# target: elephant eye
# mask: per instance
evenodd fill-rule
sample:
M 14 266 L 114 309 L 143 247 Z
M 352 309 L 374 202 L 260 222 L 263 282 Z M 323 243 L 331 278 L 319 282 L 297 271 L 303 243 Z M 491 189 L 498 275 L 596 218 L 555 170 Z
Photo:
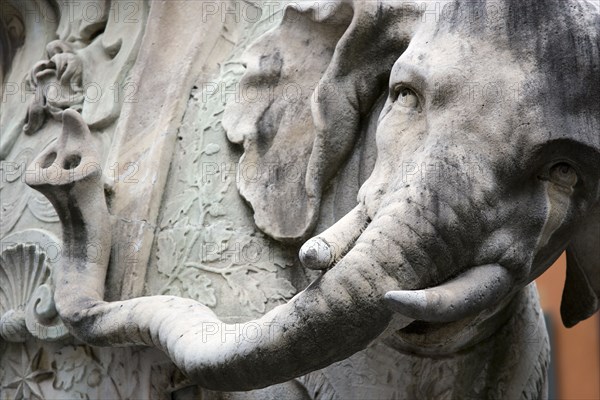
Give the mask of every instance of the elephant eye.
M 560 162 L 552 166 L 549 171 L 549 177 L 550 181 L 558 185 L 565 187 L 570 188 L 574 187 L 578 180 L 577 174 L 574 168 L 570 165 L 564 162 Z
M 403 107 L 414 109 L 418 108 L 419 104 L 419 99 L 415 92 L 411 89 L 403 85 L 398 85 L 394 90 L 396 99 L 396 103 Z

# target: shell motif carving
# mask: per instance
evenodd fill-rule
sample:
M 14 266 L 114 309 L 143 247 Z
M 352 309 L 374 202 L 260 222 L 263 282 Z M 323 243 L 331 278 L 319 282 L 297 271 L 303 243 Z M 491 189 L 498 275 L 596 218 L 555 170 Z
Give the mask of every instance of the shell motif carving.
M 45 262 L 45 254 L 38 251 L 36 244 L 20 244 L 6 248 L 0 255 L 0 308 L 2 315 L 0 319 L 0 334 L 5 340 L 16 342 L 24 341 L 27 337 L 27 330 L 25 318 L 25 308 L 34 290 L 48 278 L 49 271 Z
M 39 243 L 16 243 L 3 239 L 3 248 L 0 254 L 0 337 L 6 341 L 15 342 L 24 342 L 31 336 L 45 340 L 56 340 L 64 338 L 68 335 L 67 329 L 59 318 L 54 306 L 53 293 L 50 283 L 50 269 L 46 254 Z

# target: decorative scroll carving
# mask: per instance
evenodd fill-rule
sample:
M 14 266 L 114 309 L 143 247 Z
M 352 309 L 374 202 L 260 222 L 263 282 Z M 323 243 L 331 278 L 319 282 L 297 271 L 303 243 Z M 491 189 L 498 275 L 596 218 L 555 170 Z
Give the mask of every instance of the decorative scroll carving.
M 0 237 L 6 236 L 14 229 L 28 228 L 32 225 L 17 226 L 18 221 L 27 221 L 27 210 L 48 229 L 59 220 L 55 211 L 46 198 L 32 191 L 23 184 L 27 166 L 30 162 L 32 154 L 53 141 L 56 123 L 62 121 L 62 112 L 69 108 L 81 111 L 90 124 L 99 129 L 105 129 L 116 121 L 123 103 L 136 101 L 134 84 L 125 82 L 139 46 L 148 5 L 142 1 L 133 1 L 126 4 L 93 0 L 82 2 L 67 1 L 60 4 L 58 15 L 54 15 L 55 10 L 42 0 L 28 0 L 22 2 L 2 4 L 2 17 L 10 23 L 9 33 L 20 43 L 24 38 L 32 41 L 22 49 L 28 57 L 19 57 L 17 67 L 22 69 L 24 60 L 30 59 L 34 49 L 41 41 L 45 49 L 45 56 L 39 61 L 30 63 L 31 70 L 21 82 L 18 70 L 11 72 L 7 86 L 9 92 L 3 94 L 1 119 L 0 160 L 4 161 L 0 166 L 2 177 L 0 184 Z M 56 30 L 59 39 L 45 42 L 42 33 Z M 48 124 L 39 138 L 30 136 L 41 129 L 48 116 L 52 117 L 53 124 Z M 20 118 L 24 102 L 30 102 L 26 118 Z M 28 134 L 19 141 L 20 132 Z M 104 131 L 104 136 L 110 136 L 110 131 Z
M 0 17 L 4 18 L 4 23 L 9 24 L 12 20 L 13 33 L 18 33 L 19 42 L 23 41 L 18 51 L 14 46 L 2 46 L 2 50 L 11 48 L 11 52 L 17 50 L 10 62 L 2 66 L 0 93 L 2 94 L 2 113 L 0 113 L 0 160 L 11 160 L 9 155 L 22 133 L 22 129 L 27 115 L 27 105 L 35 94 L 28 89 L 27 80 L 31 68 L 45 53 L 45 48 L 48 43 L 56 39 L 56 31 L 60 17 L 50 3 L 43 0 L 8 0 L 0 2 Z
M 129 19 L 126 23 L 118 23 L 121 4 L 94 0 L 84 3 L 87 10 L 91 4 L 96 12 L 92 19 L 84 13 L 77 13 L 80 2 L 65 2 L 67 15 L 75 15 L 79 17 L 62 24 L 67 28 L 60 33 L 61 39 L 50 42 L 46 47 L 47 59 L 39 62 L 33 67 L 28 83 L 31 89 L 36 95 L 29 108 L 27 121 L 23 128 L 24 133 L 31 134 L 40 129 L 47 114 L 60 121 L 63 109 L 71 108 L 84 113 L 84 117 L 92 127 L 103 127 L 109 125 L 118 115 L 123 101 L 135 101 L 135 85 L 123 82 L 129 63 L 135 56 L 143 28 L 144 4 L 141 0 L 129 3 L 125 6 L 130 12 L 120 18 Z M 84 81 L 84 67 L 88 78 Z M 85 91 L 94 91 L 93 96 Z M 89 105 L 83 112 L 84 104 Z
M 63 109 L 71 108 L 82 112 L 87 122 L 95 128 L 107 128 L 117 119 L 123 103 L 137 101 L 135 84 L 126 81 L 129 70 L 138 50 L 145 24 L 147 5 L 142 0 L 125 3 L 99 0 L 67 1 L 61 3 L 59 17 L 53 16 L 44 9 L 49 5 L 44 2 L 28 0 L 19 6 L 25 10 L 15 11 L 16 15 L 41 13 L 44 23 L 60 21 L 58 28 L 58 40 L 49 41 L 45 46 L 45 57 L 33 65 L 30 73 L 23 82 L 11 82 L 11 86 L 20 87 L 10 96 L 31 99 L 22 131 L 31 135 L 41 128 L 48 116 L 60 121 Z M 5 121 L 8 136 L 0 144 L 0 159 L 7 157 L 18 136 L 15 121 Z M 17 23 L 13 21 L 13 35 L 16 30 Z
M 32 69 L 28 84 L 32 91 L 35 91 L 36 95 L 28 110 L 28 116 L 22 131 L 27 134 L 33 134 L 41 128 L 48 114 L 58 121 L 62 119 L 62 111 L 67 108 L 72 108 L 81 112 L 84 100 L 84 93 L 82 84 L 83 70 L 83 64 L 81 59 L 75 52 L 69 43 L 57 40 L 46 45 L 48 60 L 38 62 Z

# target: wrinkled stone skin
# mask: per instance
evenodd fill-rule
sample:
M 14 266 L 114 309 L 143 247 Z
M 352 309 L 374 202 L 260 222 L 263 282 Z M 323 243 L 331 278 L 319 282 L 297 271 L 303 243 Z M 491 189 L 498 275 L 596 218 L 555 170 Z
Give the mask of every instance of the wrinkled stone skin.
M 307 244 L 300 258 L 309 267 L 326 271 L 301 293 L 254 322 L 226 325 L 208 308 L 191 300 L 166 295 L 104 303 L 102 289 L 108 259 L 90 261 L 84 250 L 92 226 L 110 246 L 110 221 L 99 176 L 75 172 L 69 182 L 27 182 L 50 198 L 61 219 L 65 243 L 72 245 L 75 256 L 55 271 L 57 284 L 56 308 L 74 336 L 92 345 L 152 345 L 164 350 L 178 367 L 195 382 L 209 389 L 232 391 L 265 387 L 317 370 L 364 349 L 393 323 L 392 344 L 403 352 L 448 355 L 498 337 L 505 325 L 517 331 L 524 319 L 539 323 L 538 307 L 527 286 L 567 248 L 569 267 L 562 308 L 563 322 L 570 327 L 598 310 L 600 271 L 597 259 L 600 198 L 600 63 L 598 14 L 583 2 L 555 0 L 539 1 L 505 0 L 498 19 L 464 18 L 487 3 L 446 2 L 444 19 L 424 19 L 422 13 L 398 2 L 352 2 L 353 15 L 321 79 L 336 87 L 311 106 L 316 135 L 306 172 L 306 199 L 309 207 L 318 207 L 320 193 L 352 148 L 361 122 L 374 107 L 382 92 L 388 92 L 376 125 L 377 159 L 373 172 L 360 190 L 355 210 Z M 547 349 L 543 332 L 538 344 L 516 367 L 503 360 L 517 375 L 507 374 L 492 356 L 483 383 L 470 391 L 455 369 L 439 378 L 445 382 L 463 382 L 459 394 L 480 397 L 543 397 Z M 70 110 L 63 114 L 62 148 L 50 149 L 66 160 L 84 147 L 79 141 L 89 132 L 77 113 Z M 257 339 L 222 340 L 222 331 L 247 328 L 251 323 L 261 328 Z M 325 244 L 325 257 L 310 251 L 315 240 Z M 305 231 L 296 234 L 302 238 L 314 224 L 309 213 Z M 236 125 L 228 126 L 228 135 L 235 136 Z M 268 233 L 268 218 L 258 224 Z M 70 290 L 73 282 L 79 282 L 77 291 Z M 494 386 L 502 377 L 508 384 Z

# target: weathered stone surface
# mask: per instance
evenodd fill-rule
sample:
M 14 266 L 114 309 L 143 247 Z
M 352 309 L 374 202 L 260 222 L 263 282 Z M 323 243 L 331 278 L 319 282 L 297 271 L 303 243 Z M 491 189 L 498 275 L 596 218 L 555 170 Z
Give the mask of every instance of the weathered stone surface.
M 15 0 L 1 3 L 0 22 L 2 98 L 0 152 L 0 398 L 309 399 L 476 398 L 544 398 L 550 348 L 533 280 L 566 249 L 569 266 L 561 310 L 565 325 L 572 326 L 598 310 L 600 291 L 600 20 L 597 7 L 583 0 L 502 0 L 497 2 L 319 1 L 312 2 L 186 1 Z

